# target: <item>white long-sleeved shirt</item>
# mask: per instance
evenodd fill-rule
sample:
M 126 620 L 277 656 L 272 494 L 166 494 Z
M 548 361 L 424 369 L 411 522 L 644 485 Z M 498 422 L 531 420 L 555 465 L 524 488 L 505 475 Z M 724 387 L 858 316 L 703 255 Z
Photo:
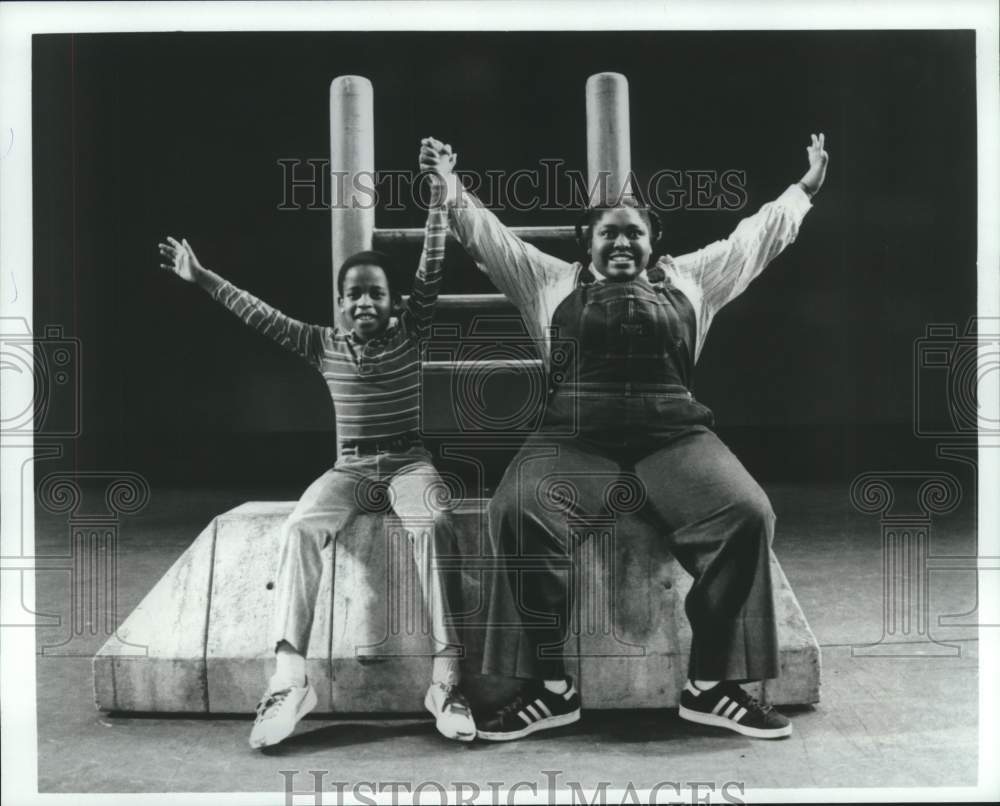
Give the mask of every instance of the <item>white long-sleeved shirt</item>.
M 798 184 L 792 184 L 775 200 L 762 206 L 758 212 L 740 221 L 730 236 L 696 251 L 676 257 L 665 255 L 657 262 L 674 286 L 685 294 L 694 308 L 696 319 L 695 362 L 699 356 L 712 320 L 721 308 L 740 294 L 786 246 L 794 242 L 803 218 L 812 206 L 809 197 Z M 583 268 L 547 254 L 516 236 L 472 194 L 450 181 L 447 201 L 452 209 L 450 221 L 452 233 L 501 292 L 518 308 L 532 338 L 536 340 L 545 366 L 549 365 L 549 335 L 552 318 L 558 306 L 576 287 L 578 274 Z M 591 264 L 589 270 L 602 279 Z

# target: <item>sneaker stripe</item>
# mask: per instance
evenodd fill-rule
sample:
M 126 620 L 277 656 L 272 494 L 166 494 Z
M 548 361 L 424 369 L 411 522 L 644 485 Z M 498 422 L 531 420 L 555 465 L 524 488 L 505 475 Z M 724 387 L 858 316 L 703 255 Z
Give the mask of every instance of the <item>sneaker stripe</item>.
M 546 717 L 551 717 L 552 713 L 546 704 L 540 699 L 535 701 L 535 705 L 544 713 Z
M 738 703 L 733 700 L 730 705 L 725 710 L 722 715 L 727 718 L 730 718 L 733 713 L 740 707 Z
M 518 712 L 518 716 L 527 724 L 525 725 L 531 725 L 534 720 L 527 715 L 524 710 Z
M 541 718 L 541 714 L 538 709 L 534 708 L 534 704 L 530 704 L 525 707 L 525 711 L 532 719 L 532 721 L 536 721 Z
M 702 693 L 701 690 L 694 686 L 690 680 L 688 680 L 685 685 L 684 689 L 695 696 L 698 696 Z
M 747 711 L 746 707 L 741 707 L 737 713 L 732 717 L 733 721 L 739 723 L 742 718 L 746 715 Z
M 713 715 L 717 715 L 731 700 L 727 695 L 723 695 L 715 706 L 711 712 Z

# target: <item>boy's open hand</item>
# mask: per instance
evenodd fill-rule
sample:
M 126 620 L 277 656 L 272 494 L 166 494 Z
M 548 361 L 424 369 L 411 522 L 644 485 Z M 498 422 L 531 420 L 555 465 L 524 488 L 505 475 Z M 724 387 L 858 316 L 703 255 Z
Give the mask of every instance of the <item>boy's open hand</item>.
M 419 165 L 421 170 L 445 179 L 452 174 L 457 160 L 457 152 L 452 152 L 450 144 L 445 144 L 435 138 L 430 137 L 421 139 L 421 148 L 419 158 Z
M 825 149 L 825 134 L 811 134 L 811 145 L 807 147 L 807 154 L 810 167 L 800 181 L 807 188 L 809 192 L 815 194 L 820 188 L 824 182 L 829 156 Z
M 204 271 L 188 242 L 184 238 L 180 242 L 168 235 L 165 243 L 159 243 L 159 250 L 161 257 L 160 268 L 173 272 L 187 282 L 196 282 L 199 273 Z

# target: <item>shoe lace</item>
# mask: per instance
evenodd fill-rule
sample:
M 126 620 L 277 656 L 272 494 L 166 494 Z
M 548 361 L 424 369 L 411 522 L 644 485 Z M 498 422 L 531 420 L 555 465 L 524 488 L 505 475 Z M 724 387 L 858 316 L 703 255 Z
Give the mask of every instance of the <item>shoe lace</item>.
M 739 686 L 733 686 L 735 696 L 733 698 L 749 711 L 754 711 L 763 715 L 768 713 L 774 708 L 769 704 L 765 704 L 757 698 L 751 695 Z
M 470 713 L 471 710 L 463 693 L 455 685 L 440 682 L 436 684 L 445 694 L 445 696 L 442 707 L 442 711 L 455 711 L 459 712 Z
M 277 711 L 277 707 L 289 696 L 291 688 L 286 688 L 280 690 L 268 693 L 259 703 L 256 710 L 258 719 L 263 719 L 270 718 Z
M 508 716 L 516 713 L 524 708 L 525 702 L 524 694 L 518 694 L 515 698 L 502 707 L 497 713 L 501 720 Z

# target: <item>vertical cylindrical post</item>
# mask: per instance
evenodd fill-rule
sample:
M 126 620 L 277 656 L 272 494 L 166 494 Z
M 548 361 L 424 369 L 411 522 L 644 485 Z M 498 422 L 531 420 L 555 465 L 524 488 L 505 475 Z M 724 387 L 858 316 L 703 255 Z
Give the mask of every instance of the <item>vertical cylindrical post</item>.
M 610 202 L 632 193 L 630 178 L 631 169 L 628 82 L 624 75 L 617 73 L 598 73 L 589 77 L 586 84 L 586 101 L 588 180 L 591 204 Z
M 359 76 L 339 76 L 330 85 L 330 135 L 331 233 L 334 319 L 339 320 L 337 301 L 336 273 L 345 259 L 356 252 L 371 249 L 375 225 L 374 134 L 373 89 L 370 80 Z

